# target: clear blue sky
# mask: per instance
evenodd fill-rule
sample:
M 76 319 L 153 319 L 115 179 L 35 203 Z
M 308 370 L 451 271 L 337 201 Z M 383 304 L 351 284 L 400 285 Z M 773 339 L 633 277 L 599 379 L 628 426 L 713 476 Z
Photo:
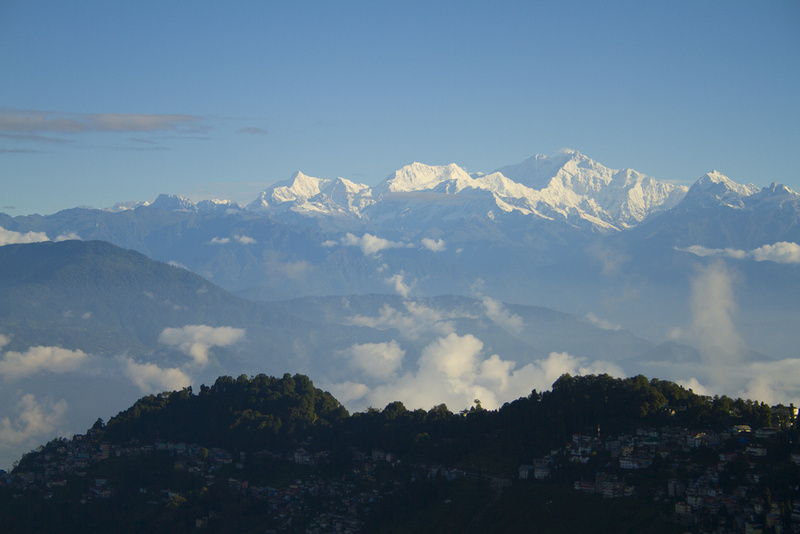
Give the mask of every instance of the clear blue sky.
M 267 184 L 288 178 L 295 170 L 326 179 L 338 176 L 373 185 L 407 163 L 458 164 L 468 170 L 488 172 L 539 153 L 552 154 L 562 147 L 573 148 L 611 168 L 632 168 L 662 180 L 689 183 L 714 168 L 738 182 L 762 186 L 776 180 L 800 191 L 800 1 L 779 1 L 478 2 L 466 1 L 348 2 L 60 1 L 2 0 L 0 14 L 0 211 L 13 215 L 51 212 L 80 205 L 107 207 L 119 201 L 154 199 L 161 192 L 198 199 L 215 197 L 250 202 Z

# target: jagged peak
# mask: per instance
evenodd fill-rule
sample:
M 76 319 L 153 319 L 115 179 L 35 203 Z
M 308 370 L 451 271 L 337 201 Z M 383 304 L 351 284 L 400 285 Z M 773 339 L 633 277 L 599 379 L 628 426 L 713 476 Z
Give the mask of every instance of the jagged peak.
M 434 166 L 414 162 L 396 171 L 390 175 L 376 188 L 380 191 L 405 192 L 432 189 L 444 181 L 452 180 L 468 183 L 473 180 L 466 171 L 454 163 L 446 165 Z
M 797 195 L 798 193 L 785 185 L 776 182 L 772 182 L 769 186 L 764 187 L 761 192 L 771 195 Z
M 694 194 L 713 190 L 717 191 L 721 189 L 736 193 L 741 196 L 749 196 L 758 192 L 759 188 L 753 184 L 748 184 L 744 185 L 736 183 L 719 171 L 714 170 L 700 177 L 690 188 L 689 193 Z
M 173 211 L 196 211 L 197 205 L 187 198 L 178 195 L 160 194 L 150 206 L 154 208 Z

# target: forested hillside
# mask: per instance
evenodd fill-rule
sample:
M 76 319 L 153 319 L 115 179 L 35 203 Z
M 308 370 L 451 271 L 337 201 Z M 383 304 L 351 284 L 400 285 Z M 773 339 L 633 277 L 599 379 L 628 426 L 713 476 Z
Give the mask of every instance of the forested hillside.
M 23 457 L 0 487 L 0 519 L 6 532 L 142 532 L 180 532 L 201 529 L 217 532 L 492 532 L 501 524 L 504 531 L 525 532 L 601 531 L 610 532 L 670 532 L 726 524 L 757 502 L 760 512 L 750 511 L 748 519 L 777 524 L 791 525 L 800 467 L 791 462 L 800 436 L 792 408 L 724 397 L 702 397 L 671 382 L 636 377 L 618 380 L 607 375 L 561 376 L 547 392 L 536 392 L 494 410 L 483 409 L 478 398 L 472 408 L 455 414 L 442 404 L 427 410 L 408 410 L 400 402 L 350 415 L 333 396 L 314 387 L 306 376 L 285 374 L 281 379 L 264 375 L 220 378 L 211 386 L 146 396 L 105 423 L 101 419 L 84 435 L 55 440 Z M 742 495 L 714 512 L 688 503 L 705 479 L 697 475 L 713 467 L 723 473 L 715 491 Z

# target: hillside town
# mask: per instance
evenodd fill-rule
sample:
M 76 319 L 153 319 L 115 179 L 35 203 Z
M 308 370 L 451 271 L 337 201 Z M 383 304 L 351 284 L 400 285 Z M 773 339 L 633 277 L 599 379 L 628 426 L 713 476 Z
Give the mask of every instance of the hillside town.
M 483 477 L 495 493 L 517 484 L 571 484 L 575 492 L 594 494 L 606 499 L 646 499 L 663 507 L 679 532 L 762 533 L 800 532 L 800 456 L 781 440 L 781 427 L 752 428 L 741 424 L 721 432 L 675 428 L 640 428 L 631 433 L 607 435 L 598 427 L 595 434 L 573 434 L 570 443 L 509 472 L 421 463 L 406 464 L 396 455 L 384 449 L 349 450 L 348 469 L 332 475 L 330 451 L 318 450 L 309 439 L 288 452 L 262 451 L 250 454 L 180 442 L 158 441 L 143 444 L 136 440 L 120 445 L 104 442 L 102 428 L 97 425 L 84 435 L 56 440 L 30 454 L 25 463 L 10 473 L 0 472 L 0 487 L 17 499 L 63 500 L 77 497 L 81 505 L 112 499 L 132 490 L 123 488 L 107 466 L 110 461 L 161 459 L 171 472 L 163 474 L 161 484 L 146 484 L 134 489 L 137 497 L 154 509 L 176 509 L 186 505 L 188 499 L 212 492 L 228 496 L 204 507 L 193 520 L 198 530 L 213 526 L 228 499 L 255 504 L 269 511 L 272 532 L 343 533 L 363 532 L 373 510 L 415 482 L 437 480 L 447 483 Z M 288 473 L 282 483 L 265 484 L 259 467 L 266 464 Z M 773 407 L 775 419 L 789 424 L 797 416 L 795 408 Z

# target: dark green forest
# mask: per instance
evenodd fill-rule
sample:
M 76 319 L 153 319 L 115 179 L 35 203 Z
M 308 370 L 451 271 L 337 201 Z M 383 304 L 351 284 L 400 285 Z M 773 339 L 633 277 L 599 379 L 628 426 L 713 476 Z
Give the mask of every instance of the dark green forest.
M 731 526 L 736 511 L 676 515 L 677 498 L 664 495 L 668 486 L 692 488 L 695 472 L 714 466 L 721 451 L 764 450 L 764 459 L 741 455 L 724 467 L 726 476 L 718 491 L 731 491 L 753 480 L 749 472 L 769 472 L 747 488 L 769 510 L 758 516 L 765 522 L 773 509 L 788 526 L 800 471 L 788 459 L 798 451 L 798 426 L 791 407 L 773 407 L 749 400 L 701 396 L 674 383 L 640 376 L 618 380 L 607 375 L 561 376 L 548 391 L 531 393 L 496 410 L 484 410 L 478 400 L 469 410 L 453 413 L 445 405 L 409 411 L 400 401 L 352 415 L 330 394 L 315 388 L 308 376 L 287 374 L 280 378 L 263 375 L 218 378 L 213 385 L 146 396 L 107 422 L 99 420 L 85 435 L 55 440 L 24 456 L 0 488 L 0 520 L 5 532 L 198 532 L 497 532 L 679 532 L 712 524 Z M 619 436 L 633 436 L 634 447 L 653 451 L 647 468 L 624 471 L 605 443 L 619 443 Z M 608 499 L 573 488 L 580 480 L 634 488 L 625 497 Z M 545 480 L 522 480 L 519 468 L 544 458 L 553 469 Z M 666 436 L 721 436 L 719 440 L 680 448 L 669 444 Z M 755 429 L 769 428 L 768 439 L 758 440 Z M 593 444 L 576 456 L 575 443 Z M 738 425 L 746 434 L 729 434 Z M 648 428 L 648 438 L 636 435 Z

